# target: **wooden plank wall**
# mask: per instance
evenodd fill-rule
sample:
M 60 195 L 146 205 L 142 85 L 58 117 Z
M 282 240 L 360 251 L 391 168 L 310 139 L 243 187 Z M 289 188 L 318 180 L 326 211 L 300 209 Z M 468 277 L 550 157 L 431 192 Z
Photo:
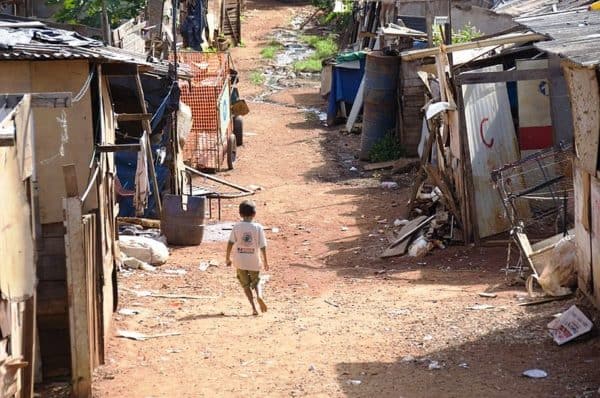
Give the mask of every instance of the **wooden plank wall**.
M 420 61 L 415 61 L 401 62 L 401 85 L 399 123 L 399 136 L 401 143 L 407 152 L 407 156 L 412 157 L 418 156 L 417 149 L 421 138 L 422 120 L 423 116 L 421 110 L 426 101 L 426 88 L 422 81 L 417 74 Z
M 146 50 L 146 40 L 144 37 L 143 30 L 146 26 L 146 21 L 138 21 L 134 19 L 131 19 L 112 31 L 113 46 L 133 52 L 143 54 Z
M 236 46 L 240 44 L 242 40 L 241 23 L 241 5 L 240 0 L 224 0 L 222 4 L 222 8 L 220 28 L 220 32 L 225 36 L 230 38 L 233 45 Z
M 600 310 L 600 185 L 598 167 L 600 136 L 600 94 L 598 77 L 595 69 L 584 68 L 567 63 L 563 67 L 570 98 L 573 121 L 575 148 L 576 156 L 574 168 L 575 208 L 575 229 L 576 257 L 579 287 L 595 304 Z

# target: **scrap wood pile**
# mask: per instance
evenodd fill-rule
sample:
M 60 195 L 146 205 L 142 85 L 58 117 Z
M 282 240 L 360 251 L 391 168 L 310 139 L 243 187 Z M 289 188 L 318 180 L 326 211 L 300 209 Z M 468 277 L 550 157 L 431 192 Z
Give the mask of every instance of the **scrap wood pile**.
M 451 135 L 456 132 L 458 119 L 455 102 L 444 72 L 440 80 L 426 74 L 419 74 L 428 89 L 429 102 L 422 108 L 425 113 L 421 144 L 419 149 L 420 159 L 419 169 L 416 176 L 408 205 L 411 221 L 404 225 L 401 230 L 396 232 L 396 238 L 380 257 L 390 257 L 408 254 L 413 257 L 422 257 L 435 248 L 445 248 L 446 244 L 454 242 L 464 242 L 470 231 L 462 229 L 465 224 L 463 211 L 464 201 L 459 188 L 462 184 L 462 168 L 452 148 Z M 445 56 L 439 56 L 436 61 L 440 63 L 440 71 L 444 70 L 443 65 L 448 65 Z

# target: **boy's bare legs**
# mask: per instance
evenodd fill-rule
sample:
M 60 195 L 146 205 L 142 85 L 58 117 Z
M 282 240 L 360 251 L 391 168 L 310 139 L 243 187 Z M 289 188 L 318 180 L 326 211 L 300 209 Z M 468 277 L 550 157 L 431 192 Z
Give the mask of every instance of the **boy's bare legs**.
M 258 305 L 259 303 L 260 308 L 263 313 L 267 311 L 267 306 L 263 299 L 262 295 L 262 291 L 259 283 L 257 287 L 255 288 L 257 299 Z
M 250 303 L 252 307 L 253 313 L 253 315 L 258 315 L 258 312 L 255 306 L 254 301 L 252 290 L 250 287 L 244 287 L 244 292 Z

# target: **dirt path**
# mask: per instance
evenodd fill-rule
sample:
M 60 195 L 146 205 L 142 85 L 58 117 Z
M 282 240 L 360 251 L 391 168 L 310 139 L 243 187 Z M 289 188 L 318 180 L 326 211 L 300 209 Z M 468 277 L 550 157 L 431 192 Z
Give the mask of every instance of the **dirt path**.
M 273 269 L 267 287 L 268 313 L 253 318 L 231 269 L 223 266 L 224 243 L 204 243 L 198 247 L 173 249 L 170 261 L 154 273 L 138 271 L 121 274 L 121 307 L 139 310 L 138 316 L 115 315 L 113 330 L 126 329 L 151 334 L 178 332 L 182 335 L 138 341 L 110 337 L 107 362 L 96 374 L 94 388 L 95 397 L 273 397 L 296 396 L 329 397 L 495 397 L 597 396 L 600 385 L 600 344 L 597 338 L 558 348 L 548 338 L 544 327 L 554 313 L 564 310 L 572 302 L 562 302 L 533 307 L 518 307 L 518 295 L 525 295 L 522 287 L 508 287 L 502 272 L 504 249 L 476 249 L 450 248 L 420 260 L 397 259 L 383 262 L 377 256 L 384 245 L 386 226 L 403 212 L 406 190 L 382 190 L 375 178 L 363 178 L 351 169 L 359 138 L 327 129 L 295 107 L 254 103 L 245 121 L 245 143 L 235 170 L 223 176 L 239 183 L 260 185 L 265 188 L 254 198 L 258 205 L 258 221 L 269 227 L 279 227 L 279 233 L 268 233 Z M 232 51 L 243 80 L 242 94 L 250 98 L 261 90 L 248 82 L 249 73 L 265 64 L 258 55 L 273 28 L 286 26 L 294 13 L 310 14 L 309 8 L 279 2 L 246 0 L 248 10 L 244 22 L 245 47 Z M 272 100 L 287 105 L 323 105 L 317 93 L 318 81 L 302 81 L 300 87 L 279 92 Z M 137 297 L 131 290 L 204 296 L 198 300 Z M 547 379 L 533 380 L 520 377 L 522 370 L 539 367 L 550 373 Z M 226 202 L 223 219 L 236 221 L 237 202 Z M 198 267 L 201 261 L 216 260 L 220 265 L 201 272 Z M 495 299 L 483 299 L 476 294 L 490 288 L 499 294 Z M 483 311 L 466 309 L 477 304 L 489 304 L 494 307 Z

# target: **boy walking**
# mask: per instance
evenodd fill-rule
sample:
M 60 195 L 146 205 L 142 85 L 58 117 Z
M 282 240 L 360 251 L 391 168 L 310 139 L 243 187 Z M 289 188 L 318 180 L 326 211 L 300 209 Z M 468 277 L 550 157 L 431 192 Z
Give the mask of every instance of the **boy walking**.
M 239 206 L 239 213 L 243 220 L 235 224 L 232 230 L 227 247 L 226 258 L 226 262 L 228 266 L 235 265 L 237 276 L 252 307 L 253 315 L 258 315 L 254 301 L 252 289 L 256 292 L 257 300 L 262 312 L 267 312 L 267 307 L 262 297 L 262 292 L 259 291 L 259 274 L 261 267 L 261 255 L 265 271 L 269 271 L 266 248 L 266 240 L 263 227 L 259 223 L 253 222 L 256 212 L 256 206 L 253 201 L 245 200 Z M 233 259 L 231 255 L 233 251 Z

